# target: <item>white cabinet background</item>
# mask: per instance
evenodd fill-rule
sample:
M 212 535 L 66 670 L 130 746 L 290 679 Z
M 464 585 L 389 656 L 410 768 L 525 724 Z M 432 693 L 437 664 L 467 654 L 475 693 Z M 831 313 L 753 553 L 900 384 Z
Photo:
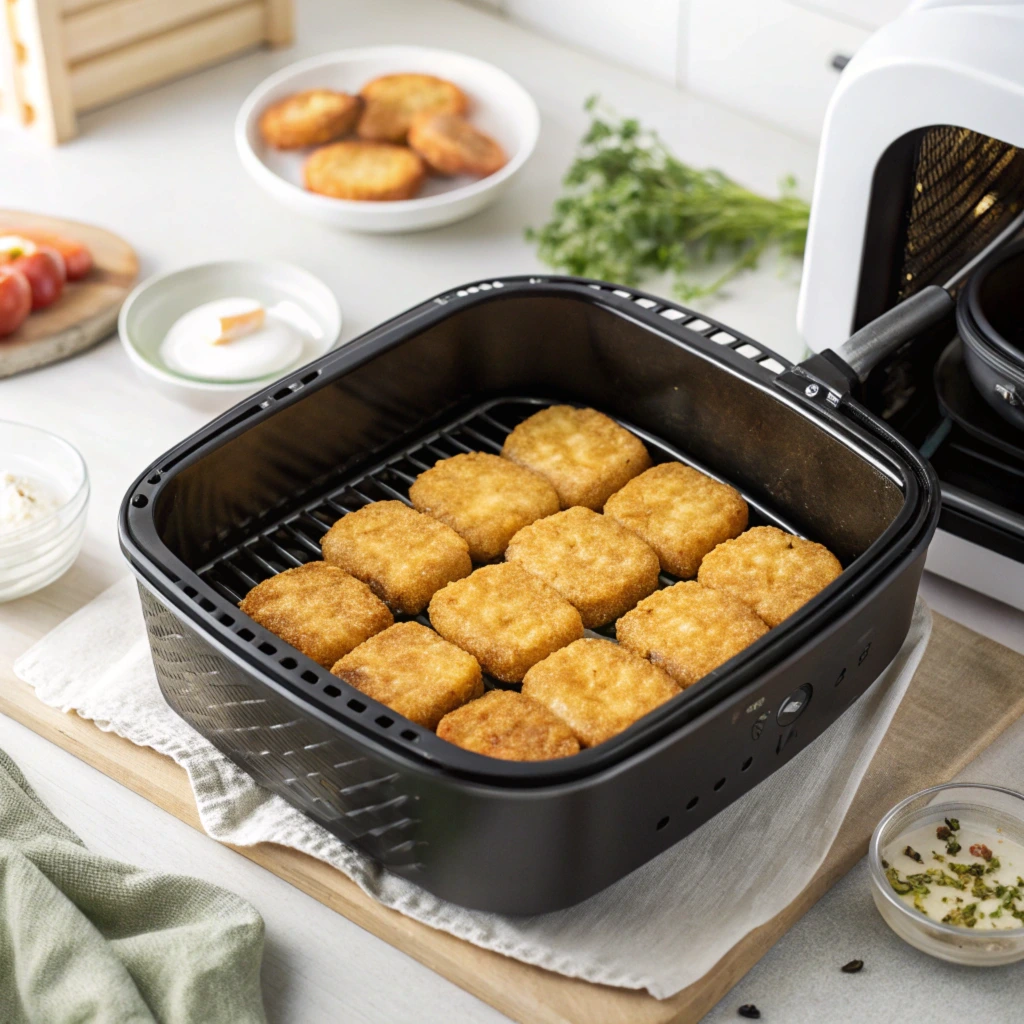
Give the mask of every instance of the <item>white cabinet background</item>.
M 467 0 L 539 32 L 718 101 L 807 138 L 818 138 L 829 97 L 840 76 L 832 60 L 851 56 L 872 31 L 899 15 L 910 0 Z

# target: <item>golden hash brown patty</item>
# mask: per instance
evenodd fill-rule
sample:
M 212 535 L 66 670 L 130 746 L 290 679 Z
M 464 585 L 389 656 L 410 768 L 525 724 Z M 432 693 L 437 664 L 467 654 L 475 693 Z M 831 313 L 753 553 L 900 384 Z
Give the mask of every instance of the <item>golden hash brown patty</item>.
M 426 112 L 452 114 L 464 114 L 469 105 L 466 95 L 452 82 L 426 74 L 408 73 L 382 76 L 369 82 L 359 92 L 366 105 L 358 124 L 357 133 L 362 139 L 400 143 L 404 142 L 415 115 Z
M 580 612 L 585 628 L 596 628 L 617 618 L 658 587 L 659 558 L 644 541 L 612 520 L 586 508 L 577 506 L 537 521 L 519 531 L 506 549 L 506 561 L 518 564 L 554 589 Z
M 774 526 L 753 527 L 736 538 L 719 545 L 702 562 L 697 578 L 704 586 L 727 593 L 747 604 L 770 626 L 778 625 L 840 575 L 843 566 L 825 546 L 788 534 Z
M 384 603 L 362 582 L 338 567 L 319 561 L 287 570 L 260 583 L 248 592 L 239 605 L 241 611 L 325 668 L 329 668 L 339 659 L 365 640 L 393 624 L 393 616 Z
M 409 199 L 417 193 L 425 177 L 426 169 L 420 157 L 407 147 L 354 140 L 347 140 L 318 148 L 307 159 L 303 170 L 306 187 L 311 191 L 334 198 L 353 200 L 384 201 Z
M 395 624 L 365 641 L 332 665 L 332 673 L 363 693 L 422 726 L 434 730 L 445 715 L 483 693 L 482 674 L 476 658 L 438 636 L 433 630 L 415 622 L 404 622 Z
M 420 474 L 410 488 L 409 495 L 414 507 L 446 524 L 467 541 L 472 559 L 478 562 L 490 561 L 502 554 L 513 536 L 523 527 L 559 510 L 558 496 L 546 479 L 490 453 L 472 452 L 439 461 L 431 468 Z
M 555 405 L 539 411 L 519 424 L 507 437 L 502 450 L 503 456 L 538 473 L 549 481 L 557 491 L 562 509 L 580 505 L 599 512 L 610 496 L 651 465 L 649 454 L 641 441 L 608 417 L 592 409 L 579 409 L 566 405 Z
M 325 144 L 350 132 L 355 126 L 363 107 L 362 101 L 357 97 L 328 89 L 313 89 L 294 94 L 274 103 L 265 109 L 259 119 L 259 129 L 262 137 L 267 144 L 279 149 L 292 149 Z
M 324 560 L 345 570 L 370 586 L 371 590 L 394 610 L 411 615 L 417 614 L 425 608 L 434 593 L 449 582 L 469 575 L 472 567 L 467 544 L 455 531 L 436 519 L 418 512 L 396 499 L 372 503 L 345 515 L 334 524 L 321 540 Z
M 522 692 L 543 704 L 566 723 L 583 747 L 592 747 L 621 732 L 653 709 L 682 691 L 664 671 L 621 646 L 606 639 L 580 639 L 556 652 L 531 668 L 524 678 Z
M 441 113 L 425 113 L 415 116 L 408 133 L 408 144 L 436 171 L 445 175 L 465 174 L 487 176 L 501 169 L 508 160 L 503 148 L 495 139 L 471 125 L 465 118 L 457 114 Z
M 725 593 L 709 589 L 694 581 L 686 581 L 656 592 L 620 619 L 616 625 L 616 637 L 623 646 L 665 670 L 682 688 L 689 686 L 737 654 L 767 632 L 768 627 L 747 605 Z
M 528 669 L 554 651 L 583 636 L 583 623 L 577 610 L 553 590 L 514 563 L 503 563 L 479 568 L 466 578 L 449 584 L 434 595 L 429 606 L 430 621 L 438 633 L 474 656 L 488 673 L 505 682 L 519 683 Z
M 437 734 L 440 738 L 470 751 L 505 760 L 532 761 L 555 759 L 579 753 L 580 746 L 567 725 L 540 703 L 513 691 L 493 690 L 445 716 L 438 727 Z
M 748 520 L 748 505 L 736 490 L 680 463 L 670 462 L 646 470 L 609 498 L 604 507 L 605 514 L 638 535 L 656 551 L 663 569 L 685 579 L 694 578 L 704 556 L 722 542 L 736 536 L 746 528 Z

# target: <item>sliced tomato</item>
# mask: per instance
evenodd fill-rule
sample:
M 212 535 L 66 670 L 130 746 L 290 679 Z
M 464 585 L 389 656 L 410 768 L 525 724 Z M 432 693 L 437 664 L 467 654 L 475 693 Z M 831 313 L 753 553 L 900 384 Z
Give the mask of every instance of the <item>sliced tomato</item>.
M 9 266 L 0 265 L 0 337 L 11 334 L 17 330 L 29 315 L 32 307 L 32 291 L 28 280 L 22 272 Z

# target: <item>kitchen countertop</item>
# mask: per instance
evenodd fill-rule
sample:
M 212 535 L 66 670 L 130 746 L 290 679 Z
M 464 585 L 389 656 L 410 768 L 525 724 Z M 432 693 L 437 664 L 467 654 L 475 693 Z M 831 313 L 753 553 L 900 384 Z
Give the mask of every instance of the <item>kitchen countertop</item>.
M 93 222 L 121 234 L 138 248 L 143 276 L 193 263 L 237 257 L 292 260 L 320 276 L 336 292 L 344 312 L 346 340 L 439 291 L 478 277 L 542 271 L 521 229 L 543 222 L 586 120 L 581 103 L 594 90 L 622 113 L 638 114 L 691 163 L 720 167 L 754 189 L 771 192 L 784 174 L 795 173 L 808 195 L 815 162 L 814 146 L 747 118 L 546 40 L 451 0 L 376 0 L 372 6 L 352 0 L 298 1 L 297 45 L 285 51 L 262 51 L 82 117 L 81 137 L 55 151 L 16 131 L 0 131 L 1 204 Z M 509 70 L 535 96 L 542 113 L 542 134 L 535 157 L 501 203 L 466 222 L 427 233 L 392 237 L 347 235 L 292 217 L 245 177 L 233 148 L 232 120 L 245 95 L 266 75 L 291 61 L 331 48 L 409 41 L 464 50 Z M 95 851 L 156 868 L 193 873 L 238 892 L 256 905 L 268 923 L 263 985 L 271 1022 L 498 1022 L 505 1017 L 269 873 L 213 842 L 24 728 L 0 715 L 0 745 L 18 761 L 41 796 Z M 40 628 L 54 626 L 69 603 L 83 604 L 125 573 L 114 526 L 120 498 L 140 469 L 211 416 L 153 392 L 134 372 L 114 339 L 81 357 L 0 383 L 0 416 L 44 426 L 73 440 L 87 459 L 94 489 L 83 553 L 67 577 L 29 598 L 0 607 L 0 655 L 7 664 Z M 846 1022 L 880 1019 L 879 993 L 900 993 L 903 1019 L 938 1019 L 931 1008 L 938 992 L 946 1019 L 1003 1019 L 986 1012 L 986 999 L 996 999 L 995 974 L 957 972 L 898 943 L 872 909 L 861 865 L 821 901 L 705 1020 L 730 1021 L 742 1001 L 761 1004 L 765 1020 Z M 798 274 L 768 261 L 762 269 L 737 281 L 730 296 L 698 307 L 793 358 L 802 354 L 794 323 Z M 947 581 L 925 576 L 924 593 L 934 608 L 1024 652 L 1024 615 Z M 857 956 L 871 968 L 855 978 L 838 973 L 838 965 Z M 1001 990 L 1022 984 L 1002 970 Z M 883 1018 L 896 1019 L 895 1006 L 887 1001 Z

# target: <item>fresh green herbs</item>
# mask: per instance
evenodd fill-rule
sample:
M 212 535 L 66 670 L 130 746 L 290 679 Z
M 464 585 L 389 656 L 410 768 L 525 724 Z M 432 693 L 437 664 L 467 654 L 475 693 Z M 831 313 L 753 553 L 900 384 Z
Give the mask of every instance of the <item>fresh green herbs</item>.
M 594 118 L 564 179 L 565 194 L 556 201 L 550 221 L 540 229 L 527 229 L 527 239 L 537 242 L 539 258 L 551 266 L 575 274 L 635 286 L 653 274 L 671 273 L 675 293 L 684 300 L 714 293 L 741 271 L 755 266 L 767 249 L 775 247 L 786 257 L 798 258 L 804 253 L 810 206 L 795 194 L 796 181 L 786 178 L 779 199 L 769 199 L 747 190 L 716 169 L 696 170 L 675 157 L 656 133 L 642 127 L 635 118 L 620 118 L 600 108 L 597 97 L 589 98 L 584 107 Z M 726 267 L 710 284 L 698 284 L 689 277 L 695 266 L 725 259 Z

